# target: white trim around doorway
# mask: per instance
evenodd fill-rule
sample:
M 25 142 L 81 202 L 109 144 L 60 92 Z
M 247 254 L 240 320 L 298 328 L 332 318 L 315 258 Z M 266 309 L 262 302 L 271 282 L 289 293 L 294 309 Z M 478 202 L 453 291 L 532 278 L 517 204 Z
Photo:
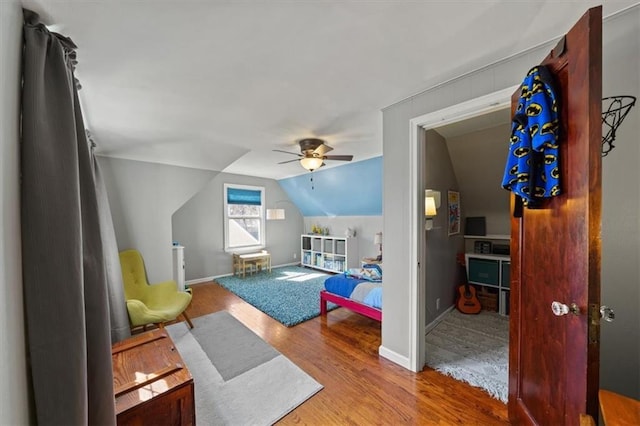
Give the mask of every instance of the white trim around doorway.
M 420 237 L 424 231 L 424 220 L 420 206 L 423 202 L 424 191 L 421 178 L 424 172 L 422 158 L 423 148 L 420 143 L 420 131 L 430 129 L 461 121 L 510 107 L 512 94 L 520 87 L 516 85 L 436 111 L 419 116 L 410 120 L 410 179 L 409 188 L 411 196 L 410 201 L 411 208 L 410 213 L 409 231 L 411 236 L 410 243 L 410 259 L 416 259 L 411 262 L 410 273 L 410 303 L 411 317 L 410 331 L 411 345 L 408 362 L 411 370 L 416 372 L 423 369 L 425 362 L 425 330 L 426 306 L 424 302 L 426 295 L 425 273 L 421 271 L 420 265 L 425 265 L 425 248 Z

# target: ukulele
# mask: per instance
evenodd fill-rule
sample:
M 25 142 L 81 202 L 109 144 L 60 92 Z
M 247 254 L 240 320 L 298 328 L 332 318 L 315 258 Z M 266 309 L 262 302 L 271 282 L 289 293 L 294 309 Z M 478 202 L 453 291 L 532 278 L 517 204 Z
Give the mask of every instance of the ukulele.
M 457 302 L 457 309 L 461 312 L 465 314 L 478 314 L 481 310 L 481 305 L 476 295 L 476 289 L 472 286 L 466 283 L 458 288 L 459 294 L 460 292 Z

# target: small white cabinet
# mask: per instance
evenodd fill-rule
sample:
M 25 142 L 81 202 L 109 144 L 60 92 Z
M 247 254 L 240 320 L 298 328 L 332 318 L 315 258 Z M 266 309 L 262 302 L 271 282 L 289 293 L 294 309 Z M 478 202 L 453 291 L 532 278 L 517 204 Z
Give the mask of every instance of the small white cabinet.
M 304 266 L 331 272 L 343 272 L 350 268 L 355 268 L 359 267 L 360 263 L 358 256 L 358 241 L 356 237 L 343 237 L 319 235 L 307 234 L 301 235 L 301 265 Z
M 173 270 L 173 280 L 177 283 L 178 291 L 185 291 L 185 273 L 184 250 L 184 246 L 172 246 Z

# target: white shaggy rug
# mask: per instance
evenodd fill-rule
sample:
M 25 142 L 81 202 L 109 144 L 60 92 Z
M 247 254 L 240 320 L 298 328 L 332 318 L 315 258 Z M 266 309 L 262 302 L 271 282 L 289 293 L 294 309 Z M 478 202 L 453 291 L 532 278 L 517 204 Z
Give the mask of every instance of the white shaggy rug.
M 509 335 L 509 318 L 496 313 L 483 311 L 477 315 L 465 315 L 454 309 L 445 315 L 442 321 L 431 331 L 426 335 L 426 364 L 437 371 L 485 390 L 493 397 L 506 403 L 508 398 L 508 357 Z

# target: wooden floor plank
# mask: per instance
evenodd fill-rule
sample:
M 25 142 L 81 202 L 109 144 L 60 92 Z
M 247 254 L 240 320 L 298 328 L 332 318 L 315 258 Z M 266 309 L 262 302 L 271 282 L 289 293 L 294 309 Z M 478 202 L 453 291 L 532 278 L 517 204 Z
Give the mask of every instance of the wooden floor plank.
M 293 327 L 286 327 L 215 283 L 209 282 L 190 286 L 193 290 L 193 300 L 186 312 L 193 318 L 222 310 L 226 310 L 323 385 L 324 389 L 282 419 L 278 425 L 308 424 L 314 425 L 350 424 L 357 425 L 392 424 L 457 424 L 508 425 L 506 405 L 492 398 L 483 391 L 448 377 L 428 368 L 418 373 L 411 372 L 379 356 L 378 349 L 381 343 L 381 325 L 376 321 L 340 308 L 330 312 L 326 318 L 318 317 Z

